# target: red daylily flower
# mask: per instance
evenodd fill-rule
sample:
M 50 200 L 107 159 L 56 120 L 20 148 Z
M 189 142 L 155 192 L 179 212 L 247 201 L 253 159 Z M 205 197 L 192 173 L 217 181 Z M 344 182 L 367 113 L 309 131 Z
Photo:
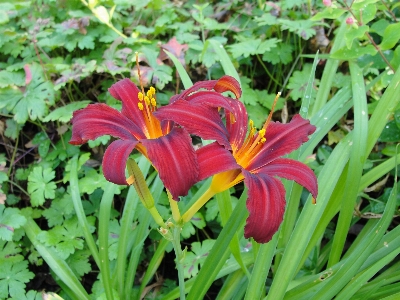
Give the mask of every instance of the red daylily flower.
M 211 195 L 225 190 L 243 181 L 248 189 L 247 208 L 249 212 L 249 216 L 246 222 L 245 233 L 246 238 L 253 237 L 256 242 L 263 243 L 270 241 L 282 222 L 285 209 L 285 190 L 283 185 L 277 177 L 293 180 L 304 187 L 316 198 L 318 189 L 315 175 L 311 169 L 304 164 L 294 160 L 281 157 L 296 149 L 308 140 L 308 136 L 314 132 L 316 128 L 299 115 L 295 115 L 290 123 L 284 124 L 267 121 L 261 130 L 257 132 L 251 121 L 248 135 L 248 117 L 244 105 L 239 101 L 232 100 L 229 107 L 225 107 L 226 121 L 226 131 L 220 130 L 209 134 L 217 141 L 197 150 L 197 157 L 200 169 L 199 180 L 214 176 L 210 187 Z M 178 122 L 181 117 L 177 117 L 170 113 L 174 111 L 174 104 L 164 107 L 157 115 L 161 117 Z M 230 90 L 240 97 L 241 92 L 238 84 L 234 78 L 224 78 Z M 191 133 L 195 133 L 192 125 L 179 123 Z M 191 107 L 191 102 L 187 101 L 186 106 Z M 180 104 L 179 109 L 183 109 L 184 104 Z M 228 141 L 229 145 L 224 144 Z
M 71 139 L 69 143 L 75 145 L 81 145 L 89 140 L 93 140 L 103 135 L 110 135 L 119 139 L 112 142 L 108 147 L 104 155 L 103 164 L 104 175 L 107 180 L 117 184 L 124 185 L 128 184 L 125 174 L 126 163 L 129 155 L 135 148 L 149 159 L 158 172 L 165 186 L 171 193 L 174 199 L 187 194 L 190 187 L 197 181 L 198 167 L 196 156 L 189 133 L 184 128 L 171 127 L 169 122 L 160 122 L 153 114 L 156 110 L 155 91 L 153 87 L 145 94 L 138 89 L 129 79 L 124 79 L 111 86 L 109 92 L 116 99 L 122 101 L 122 112 L 103 104 L 92 104 L 83 109 L 74 112 L 72 122 L 73 126 Z
M 124 79 L 111 86 L 109 93 L 116 99 L 122 101 L 122 108 L 121 112 L 104 104 L 92 104 L 83 109 L 74 112 L 72 123 L 72 137 L 69 143 L 75 145 L 80 145 L 103 135 L 110 135 L 119 139 L 112 142 L 108 147 L 104 155 L 103 164 L 103 172 L 106 179 L 117 184 L 123 185 L 128 184 L 125 174 L 126 162 L 131 152 L 135 148 L 149 159 L 158 172 L 162 181 L 175 200 L 180 196 L 186 195 L 191 186 L 198 181 L 199 167 L 189 132 L 183 127 L 175 126 L 174 122 L 170 121 L 161 122 L 156 118 L 157 112 L 154 87 L 150 89 L 146 94 L 138 89 L 129 79 Z M 174 108 L 174 113 L 179 117 L 180 125 L 191 123 L 193 128 L 197 128 L 196 134 L 205 139 L 213 138 L 216 132 L 221 133 L 221 143 L 228 146 L 229 142 L 223 138 L 223 133 L 228 134 L 219 116 L 217 107 L 229 107 L 228 98 L 219 94 L 230 89 L 223 77 L 220 80 L 199 82 L 173 99 L 177 104 Z M 179 102 L 186 98 L 193 99 L 193 104 L 189 109 L 185 107 L 179 108 Z M 209 91 L 197 91 L 203 88 Z

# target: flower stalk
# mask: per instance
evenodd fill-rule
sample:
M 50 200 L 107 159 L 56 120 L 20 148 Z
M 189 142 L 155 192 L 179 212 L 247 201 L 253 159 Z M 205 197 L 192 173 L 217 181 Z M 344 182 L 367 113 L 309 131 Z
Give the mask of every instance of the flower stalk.
M 178 202 L 174 200 L 170 192 L 167 189 L 167 193 L 171 209 L 172 213 L 173 220 L 174 220 L 176 224 L 180 224 L 182 220 L 181 221 L 181 216 L 178 205 Z
M 210 187 L 204 193 L 182 216 L 182 222 L 185 223 L 189 222 L 196 213 L 216 194 Z
M 139 198 L 143 204 L 148 210 L 158 225 L 163 228 L 167 228 L 167 227 L 157 209 L 154 204 L 154 199 L 147 185 L 144 177 L 138 165 L 134 159 L 128 159 L 127 166 L 128 172 L 130 176 L 127 180 L 128 183 L 133 185 L 138 194 Z
M 181 228 L 180 226 L 173 226 L 172 233 L 173 237 L 172 242 L 174 249 L 176 262 L 175 262 L 177 270 L 178 270 L 178 275 L 180 294 L 180 300 L 185 300 L 186 295 L 185 290 L 185 283 L 184 276 L 183 261 L 185 257 L 186 249 L 182 251 L 180 242 Z

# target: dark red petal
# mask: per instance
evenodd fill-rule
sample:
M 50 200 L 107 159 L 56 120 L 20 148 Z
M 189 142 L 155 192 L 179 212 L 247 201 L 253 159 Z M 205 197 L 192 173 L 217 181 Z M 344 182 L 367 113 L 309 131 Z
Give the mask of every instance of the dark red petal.
M 234 150 L 236 150 L 241 147 L 246 137 L 248 128 L 248 117 L 246 109 L 243 103 L 237 100 L 230 100 L 230 105 L 233 113 L 226 112 L 226 127 L 229 133 L 229 140 L 231 145 Z
M 179 196 L 185 196 L 193 184 L 197 182 L 198 174 L 199 170 L 196 156 L 192 144 L 191 138 L 188 132 L 182 128 L 175 127 L 168 135 L 155 139 L 141 140 L 141 143 L 146 147 L 148 156 L 150 160 L 159 173 L 161 179 L 166 187 L 170 192 L 174 199 L 177 200 Z
M 125 172 L 127 160 L 130 154 L 138 143 L 138 141 L 130 141 L 116 140 L 111 143 L 108 147 L 104 155 L 102 164 L 104 177 L 109 181 L 121 185 L 127 185 Z
M 291 159 L 279 158 L 259 169 L 255 171 L 257 174 L 261 173 L 266 174 L 270 176 L 278 176 L 286 179 L 293 180 L 304 187 L 313 195 L 314 199 L 316 199 L 318 192 L 318 186 L 317 179 L 313 171 L 306 165 L 300 162 Z
M 226 75 L 217 80 L 209 80 L 196 82 L 193 86 L 179 94 L 174 96 L 170 100 L 170 104 L 180 99 L 185 99 L 191 94 L 197 92 L 201 89 L 214 90 L 219 93 L 224 93 L 222 92 L 230 91 L 235 94 L 236 98 L 239 99 L 241 95 L 241 91 L 239 82 L 231 76 Z
M 304 119 L 299 115 L 295 115 L 289 124 L 284 124 L 271 122 L 266 130 L 266 136 L 265 134 L 266 141 L 259 153 L 255 155 L 250 164 L 246 169 L 251 170 L 257 169 L 267 164 L 277 158 L 287 154 L 297 149 L 304 143 L 308 141 L 308 136 L 312 134 L 316 130 L 315 126 L 310 124 L 308 120 Z
M 230 76 L 226 75 L 222 76 L 219 80 L 218 79 L 213 89 L 217 92 L 222 93 L 228 91 L 230 91 L 235 94 L 236 98 L 238 99 L 240 98 L 242 93 L 239 82 L 234 78 Z
M 231 102 L 230 103 L 231 98 L 226 97 L 216 92 L 212 91 L 200 91 L 196 93 L 187 97 L 185 100 L 189 102 L 193 105 L 203 105 L 216 108 L 224 108 L 225 110 L 232 111 Z M 235 100 L 233 101 L 237 101 L 239 100 Z
M 112 85 L 109 89 L 110 94 L 116 99 L 122 101 L 122 114 L 130 119 L 139 127 L 144 131 L 145 131 L 146 126 L 142 112 L 139 110 L 138 105 L 139 100 L 138 98 L 138 94 L 140 91 L 134 83 L 130 79 L 126 78 Z
M 199 181 L 209 177 L 215 174 L 234 169 L 240 169 L 241 167 L 237 164 L 235 159 L 232 154 L 232 153 L 216 142 L 202 147 L 196 151 L 198 163 L 199 163 Z
M 171 96 L 170 103 L 174 103 L 175 101 L 180 99 L 184 99 L 189 95 L 196 92 L 200 89 L 204 89 L 209 90 L 213 89 L 217 81 L 218 80 L 208 80 L 204 81 L 201 81 L 197 82 L 191 87 L 185 90 L 181 93 L 172 97 Z
M 252 237 L 257 243 L 266 243 L 270 241 L 282 222 L 285 209 L 285 190 L 283 184 L 277 179 L 264 174 L 252 174 L 244 170 L 243 171 L 245 178 L 245 184 L 248 189 L 248 198 L 246 204 L 249 214 L 245 227 L 245 237 L 248 238 Z
M 159 108 L 154 114 L 159 120 L 170 120 L 182 126 L 191 134 L 193 134 L 207 140 L 215 140 L 228 149 L 231 147 L 228 138 L 229 135 L 224 124 L 223 123 L 217 109 L 199 105 L 192 105 L 188 102 L 183 100 L 179 100 L 174 103 Z
M 133 122 L 116 110 L 104 104 L 91 104 L 85 108 L 74 112 L 72 120 L 73 127 L 72 128 L 72 136 L 69 143 L 75 145 L 79 145 L 104 135 L 111 135 L 126 140 L 134 140 L 143 136 L 142 131 Z

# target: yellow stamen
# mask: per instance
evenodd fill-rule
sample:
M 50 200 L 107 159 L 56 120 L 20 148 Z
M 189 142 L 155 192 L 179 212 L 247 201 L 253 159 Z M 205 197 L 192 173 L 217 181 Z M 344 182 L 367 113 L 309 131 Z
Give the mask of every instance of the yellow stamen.
M 144 96 L 142 92 L 139 92 L 138 94 L 138 98 L 141 102 L 142 100 L 143 102 Z
M 139 59 L 137 51 L 136 54 L 136 61 L 139 83 L 142 91 L 138 93 L 138 97 L 139 101 L 138 106 L 139 110 L 141 110 L 144 117 L 145 125 L 145 133 L 148 138 L 154 138 L 158 137 L 162 135 L 161 128 L 158 120 L 154 117 L 152 113 L 155 109 L 154 108 L 155 106 L 151 107 L 150 104 L 152 103 L 151 99 L 155 93 L 155 89 L 152 87 L 145 93 L 140 70 Z
M 277 102 L 281 94 L 281 92 L 278 92 L 274 100 L 273 104 L 271 108 L 271 110 L 266 122 L 265 123 L 263 127 L 264 128 L 266 129 L 268 126 L 272 118 L 273 113 Z
M 154 107 L 156 107 L 157 104 L 155 98 L 151 98 L 151 105 Z

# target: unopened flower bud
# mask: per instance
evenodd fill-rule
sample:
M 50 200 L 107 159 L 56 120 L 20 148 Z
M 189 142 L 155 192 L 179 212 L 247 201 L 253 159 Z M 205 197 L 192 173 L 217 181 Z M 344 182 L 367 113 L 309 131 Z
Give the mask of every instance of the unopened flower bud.
M 332 5 L 332 1 L 330 0 L 323 0 L 323 5 L 327 7 L 330 7 Z
M 351 25 L 354 23 L 354 19 L 352 17 L 348 17 L 346 20 L 346 24 Z

